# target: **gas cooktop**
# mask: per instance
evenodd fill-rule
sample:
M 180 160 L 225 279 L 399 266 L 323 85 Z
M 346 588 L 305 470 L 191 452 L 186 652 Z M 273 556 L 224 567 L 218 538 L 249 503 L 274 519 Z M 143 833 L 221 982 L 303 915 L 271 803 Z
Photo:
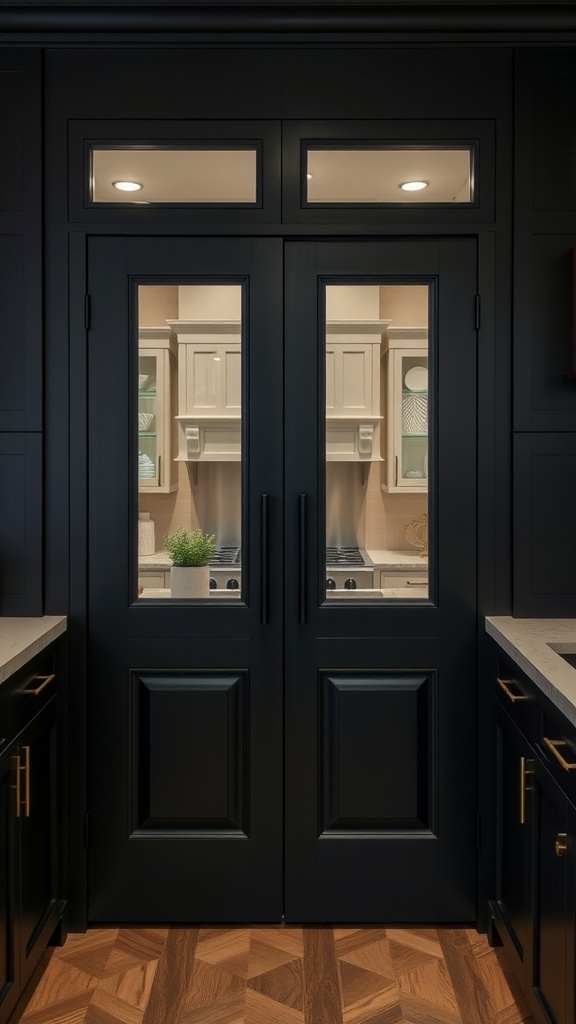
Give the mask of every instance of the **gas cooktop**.
M 241 551 L 240 547 L 231 546 L 227 547 L 223 547 L 215 551 L 213 556 L 211 559 L 209 564 L 214 566 L 223 565 L 229 566 L 240 564 Z
M 327 547 L 326 552 L 326 562 L 327 566 L 363 566 L 366 564 L 359 549 L 355 547 Z

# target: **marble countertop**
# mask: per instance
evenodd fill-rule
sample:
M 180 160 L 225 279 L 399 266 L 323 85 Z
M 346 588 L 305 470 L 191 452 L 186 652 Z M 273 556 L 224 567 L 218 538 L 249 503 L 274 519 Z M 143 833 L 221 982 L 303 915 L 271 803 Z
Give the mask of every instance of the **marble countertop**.
M 67 620 L 65 616 L 43 616 L 41 617 L 0 617 L 0 684 L 9 678 L 12 674 L 25 665 L 37 654 L 43 650 L 58 637 L 66 631 L 67 625 Z
M 426 586 L 413 587 L 406 588 L 386 589 L 357 589 L 353 591 L 331 591 L 328 600 L 349 599 L 380 597 L 389 598 L 428 599 L 428 590 Z M 168 598 L 172 595 L 169 589 L 151 588 L 144 588 L 139 598 Z M 241 590 L 230 591 L 223 589 L 218 590 L 210 590 L 209 596 L 217 598 L 241 598 Z
M 569 665 L 559 654 L 566 653 L 576 653 L 576 619 L 525 619 L 502 616 L 495 616 L 486 618 L 486 631 L 566 717 L 576 726 L 576 669 Z

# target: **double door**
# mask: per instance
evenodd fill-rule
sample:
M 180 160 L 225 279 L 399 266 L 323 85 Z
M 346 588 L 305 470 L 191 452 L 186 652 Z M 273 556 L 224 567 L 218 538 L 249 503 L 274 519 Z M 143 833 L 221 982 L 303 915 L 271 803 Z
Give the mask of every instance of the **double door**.
M 87 242 L 92 318 L 89 346 L 89 915 L 91 921 L 471 921 L 475 915 L 476 758 L 475 754 L 476 424 L 475 243 L 471 240 L 324 241 L 94 237 Z M 426 495 L 389 495 L 383 487 L 387 424 L 385 364 L 365 342 L 395 329 L 428 341 Z M 178 489 L 168 495 L 142 495 L 138 477 L 138 331 L 160 316 L 178 339 Z M 163 566 L 163 535 L 185 525 L 215 534 L 219 548 L 235 547 L 241 561 L 240 586 L 189 600 L 174 599 L 166 585 L 139 594 L 138 513 L 144 509 L 156 524 L 155 565 Z M 327 458 L 329 360 L 327 338 L 336 332 L 346 347 L 346 406 L 336 426 L 352 445 Z M 368 586 L 331 593 L 326 586 L 327 549 L 352 541 L 373 571 Z M 381 589 L 377 569 L 387 559 L 419 558 L 428 550 L 429 586 L 415 593 Z M 366 377 L 365 352 L 371 351 L 372 377 Z

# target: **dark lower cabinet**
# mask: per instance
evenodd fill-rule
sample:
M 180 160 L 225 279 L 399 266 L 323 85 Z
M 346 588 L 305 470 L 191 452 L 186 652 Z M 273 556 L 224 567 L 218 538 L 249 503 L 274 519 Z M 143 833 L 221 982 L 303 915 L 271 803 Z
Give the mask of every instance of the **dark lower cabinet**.
M 0 1024 L 8 1020 L 21 993 L 61 920 L 64 906 L 60 898 L 57 803 L 57 697 L 28 692 L 18 679 L 8 699 L 0 702 L 0 752 Z M 12 739 L 5 735 L 11 726 L 16 732 Z M 10 680 L 2 686 L 10 687 Z
M 536 1021 L 548 1024 L 575 1024 L 576 853 L 576 770 L 565 766 L 576 764 L 576 730 L 516 668 L 512 674 L 501 664 L 501 674 L 505 687 L 499 686 L 497 714 L 497 854 L 496 897 L 491 903 L 491 914 L 495 932 L 506 949 Z M 545 739 L 552 740 L 564 763 L 553 754 Z

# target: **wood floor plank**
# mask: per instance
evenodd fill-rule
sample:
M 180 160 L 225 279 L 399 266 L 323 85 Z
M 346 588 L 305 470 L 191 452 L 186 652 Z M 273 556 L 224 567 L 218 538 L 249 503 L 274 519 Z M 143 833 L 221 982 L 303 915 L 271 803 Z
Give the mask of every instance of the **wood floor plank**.
M 305 928 L 304 934 L 303 980 L 304 996 L 304 1014 L 305 1024 L 343 1024 L 343 1019 L 334 938 L 331 928 Z
M 186 999 L 191 988 L 198 934 L 198 928 L 171 928 L 168 932 L 162 955 L 159 960 L 148 1003 L 144 1012 L 142 1024 L 164 1024 L 168 1021 L 172 1024 L 180 1024 L 184 1010 Z
M 504 951 L 490 947 L 485 937 L 470 929 L 339 927 L 258 926 L 250 927 L 91 929 L 83 936 L 70 936 L 63 948 L 48 954 L 14 1016 L 14 1024 L 533 1024 Z
M 466 1024 L 496 1024 L 489 994 L 476 959 L 473 954 L 466 933 L 463 929 L 444 928 L 438 930 L 439 940 L 460 1012 Z

